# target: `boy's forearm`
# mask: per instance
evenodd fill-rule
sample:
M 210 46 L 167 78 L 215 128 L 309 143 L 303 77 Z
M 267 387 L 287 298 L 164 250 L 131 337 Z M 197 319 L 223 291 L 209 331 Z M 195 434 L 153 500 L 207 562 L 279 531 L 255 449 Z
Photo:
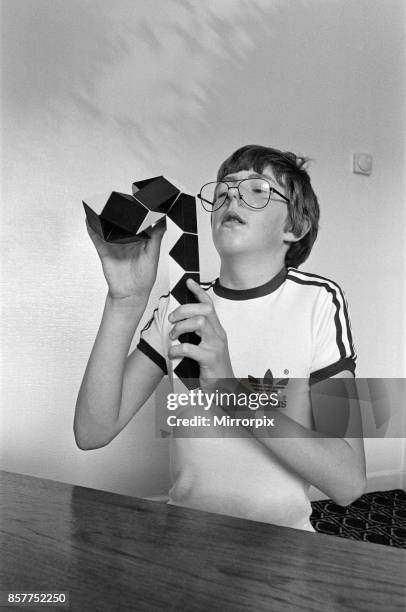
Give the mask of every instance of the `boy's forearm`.
M 251 434 L 262 444 L 291 469 L 298 474 L 306 481 L 323 491 L 341 505 L 346 505 L 362 494 L 365 482 L 365 476 L 363 468 L 355 451 L 345 439 L 326 435 L 306 428 L 275 408 L 272 412 L 274 419 L 275 426 L 266 430 L 254 429 L 250 430 Z
M 102 319 L 86 369 L 77 399 L 75 419 L 75 428 L 80 427 L 79 423 L 89 417 L 104 427 L 109 427 L 116 422 L 119 414 L 125 365 L 134 334 L 146 307 L 147 299 L 138 297 L 121 299 L 117 299 L 107 295 Z
M 338 503 L 345 505 L 360 495 L 365 484 L 365 467 L 356 452 L 345 439 L 326 434 L 308 429 L 276 408 L 267 408 L 264 414 L 269 419 L 260 427 L 251 426 L 243 427 L 254 437 L 291 470 L 300 475 L 303 479 L 329 495 Z M 228 403 L 227 406 L 219 406 L 232 417 L 255 418 L 256 414 L 254 410 L 247 410 L 241 411 L 240 407 Z M 227 380 L 226 390 L 235 394 L 243 393 L 249 396 L 250 390 L 248 386 L 237 381 Z

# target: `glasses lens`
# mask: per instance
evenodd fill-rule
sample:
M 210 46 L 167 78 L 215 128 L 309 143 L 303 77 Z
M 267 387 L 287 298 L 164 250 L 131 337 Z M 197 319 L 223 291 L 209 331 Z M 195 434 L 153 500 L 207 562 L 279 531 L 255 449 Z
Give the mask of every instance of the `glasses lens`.
M 262 208 L 266 206 L 270 198 L 271 192 L 271 188 L 269 182 L 264 179 L 258 178 L 251 178 L 241 181 L 239 188 L 241 196 L 248 205 L 254 208 Z
M 213 182 L 205 184 L 202 188 L 200 192 L 200 196 L 204 209 L 210 212 L 219 208 L 224 202 L 227 195 L 228 187 L 227 183 L 221 182 Z

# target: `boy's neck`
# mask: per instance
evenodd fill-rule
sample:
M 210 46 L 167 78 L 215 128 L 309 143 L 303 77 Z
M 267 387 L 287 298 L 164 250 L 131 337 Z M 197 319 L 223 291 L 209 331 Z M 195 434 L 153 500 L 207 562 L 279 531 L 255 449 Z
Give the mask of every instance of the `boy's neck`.
M 279 273 L 281 269 L 285 266 L 285 252 L 277 257 L 270 258 L 269 253 L 262 262 L 258 257 L 258 253 L 251 255 L 245 255 L 239 258 L 234 257 L 230 258 L 222 258 L 219 278 L 220 284 L 224 287 L 232 289 L 248 289 L 260 286 L 266 283 Z

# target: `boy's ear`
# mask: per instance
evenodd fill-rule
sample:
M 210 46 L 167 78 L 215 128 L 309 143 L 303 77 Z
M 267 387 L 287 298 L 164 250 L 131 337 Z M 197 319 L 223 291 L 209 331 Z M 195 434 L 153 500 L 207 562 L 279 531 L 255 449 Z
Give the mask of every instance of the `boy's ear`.
M 291 243 L 300 241 L 310 230 L 310 223 L 309 221 L 306 217 L 303 221 L 303 223 L 302 232 L 298 235 L 295 234 L 290 230 L 284 232 L 284 240 L 285 242 L 289 242 Z

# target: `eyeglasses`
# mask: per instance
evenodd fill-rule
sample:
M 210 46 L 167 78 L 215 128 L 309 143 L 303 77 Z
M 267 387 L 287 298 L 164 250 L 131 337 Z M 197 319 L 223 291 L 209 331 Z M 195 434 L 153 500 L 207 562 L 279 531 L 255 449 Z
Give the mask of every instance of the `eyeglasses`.
M 212 212 L 219 209 L 227 199 L 229 190 L 233 188 L 237 189 L 240 199 L 248 206 L 255 209 L 260 209 L 266 207 L 273 194 L 276 194 L 285 201 L 291 203 L 288 198 L 273 187 L 267 179 L 259 178 L 249 178 L 241 180 L 235 185 L 230 185 L 227 181 L 212 182 L 206 183 L 201 189 L 197 197 L 201 200 L 203 208 L 208 212 Z

